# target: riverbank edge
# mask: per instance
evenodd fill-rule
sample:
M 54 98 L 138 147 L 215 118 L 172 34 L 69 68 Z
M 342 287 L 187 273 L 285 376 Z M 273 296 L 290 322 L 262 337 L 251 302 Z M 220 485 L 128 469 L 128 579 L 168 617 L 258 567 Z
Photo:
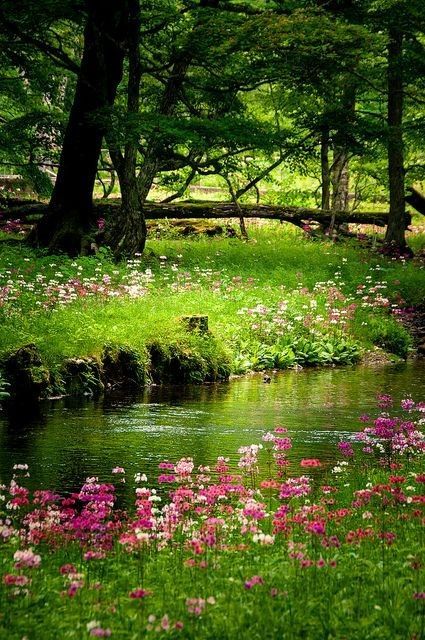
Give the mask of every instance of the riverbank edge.
M 396 364 L 406 360 L 379 347 L 363 350 L 356 362 L 347 363 L 309 364 L 261 370 L 251 369 L 239 374 L 232 372 L 230 356 L 222 351 L 223 360 L 219 362 L 211 358 L 211 353 L 198 354 L 175 343 L 164 345 L 154 342 L 146 346 L 145 352 L 141 353 L 125 345 L 117 345 L 105 344 L 101 355 L 66 358 L 57 368 L 49 369 L 43 360 L 38 347 L 34 344 L 25 345 L 3 358 L 0 367 L 3 378 L 3 390 L 7 395 L 7 402 L 15 403 L 23 401 L 33 402 L 58 399 L 65 397 L 98 397 L 124 388 L 134 392 L 152 385 L 168 385 L 201 384 L 223 382 L 261 372 L 266 383 L 271 380 L 270 374 L 277 371 L 310 368 L 327 368 L 331 366 L 356 366 L 377 367 Z M 206 341 L 215 340 L 209 331 Z M 414 357 L 421 354 L 412 351 Z

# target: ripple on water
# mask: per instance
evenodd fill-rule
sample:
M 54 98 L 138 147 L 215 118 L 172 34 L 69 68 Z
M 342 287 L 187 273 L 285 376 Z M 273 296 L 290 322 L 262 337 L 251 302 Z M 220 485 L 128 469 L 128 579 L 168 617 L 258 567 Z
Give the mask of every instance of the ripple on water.
M 273 374 L 272 384 L 264 386 L 261 375 L 237 379 L 228 384 L 199 387 L 148 388 L 138 397 L 76 402 L 68 399 L 42 405 L 37 415 L 12 414 L 0 417 L 0 482 L 10 480 L 12 463 L 30 463 L 32 486 L 48 486 L 65 490 L 77 487 L 86 476 L 95 475 L 110 481 L 112 467 L 124 466 L 129 474 L 142 471 L 156 478 L 158 461 L 165 459 L 175 460 L 184 456 L 194 456 L 196 464 L 212 464 L 219 455 L 229 456 L 235 462 L 239 446 L 261 441 L 261 434 L 279 424 L 287 427 L 294 442 L 289 456 L 294 462 L 300 457 L 320 457 L 328 467 L 339 456 L 335 444 L 341 439 L 350 439 L 353 433 L 361 428 L 358 418 L 360 414 L 374 411 L 376 395 L 381 392 L 393 394 L 397 401 L 409 394 L 416 400 L 422 400 L 425 386 L 425 363 L 413 362 L 401 366 L 378 369 L 356 368 L 311 370 Z

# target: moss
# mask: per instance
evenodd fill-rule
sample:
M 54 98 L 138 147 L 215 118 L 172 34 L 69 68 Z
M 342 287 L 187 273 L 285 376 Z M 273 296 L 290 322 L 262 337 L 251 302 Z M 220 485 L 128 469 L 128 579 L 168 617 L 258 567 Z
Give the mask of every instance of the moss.
M 29 344 L 24 346 L 7 356 L 4 362 L 4 369 L 7 380 L 10 385 L 10 392 L 13 398 L 21 398 L 38 399 L 46 397 L 50 383 L 50 375 L 49 371 L 44 365 L 38 349 L 35 344 Z
M 147 353 L 143 356 L 130 347 L 123 345 L 115 345 L 109 344 L 104 347 L 102 355 L 103 380 L 107 389 L 123 386 L 129 386 L 133 388 L 141 388 L 147 381 L 146 365 L 147 357 Z
M 104 389 L 104 385 L 102 381 L 102 370 L 100 362 L 94 358 L 69 358 L 63 363 L 62 370 L 62 376 L 66 393 L 70 395 L 99 395 Z
M 165 344 L 159 341 L 152 342 L 148 347 L 151 362 L 150 371 L 153 381 L 158 384 L 199 384 L 205 382 L 212 382 L 228 379 L 231 371 L 230 357 L 217 343 L 211 335 L 203 335 L 201 336 L 193 336 L 192 340 L 183 344 L 176 342 Z

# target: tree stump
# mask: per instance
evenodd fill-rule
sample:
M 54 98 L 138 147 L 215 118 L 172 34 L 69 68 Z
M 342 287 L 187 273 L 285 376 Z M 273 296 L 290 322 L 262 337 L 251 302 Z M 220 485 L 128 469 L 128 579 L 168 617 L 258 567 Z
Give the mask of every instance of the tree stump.
M 186 330 L 192 332 L 197 332 L 201 334 L 206 334 L 208 331 L 208 316 L 204 315 L 192 315 L 190 316 L 185 316 L 181 317 L 181 321 L 185 326 Z

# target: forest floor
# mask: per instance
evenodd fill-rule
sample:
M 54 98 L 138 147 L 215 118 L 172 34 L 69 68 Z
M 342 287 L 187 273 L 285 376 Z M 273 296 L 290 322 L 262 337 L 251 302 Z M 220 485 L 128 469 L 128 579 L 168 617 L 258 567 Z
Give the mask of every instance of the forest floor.
M 246 243 L 235 237 L 197 235 L 185 238 L 164 221 L 149 240 L 144 255 L 116 264 L 104 248 L 96 256 L 71 259 L 64 256 L 50 256 L 32 249 L 12 235 L 3 234 L 0 243 L 0 353 L 4 374 L 14 384 L 17 380 L 16 361 L 9 355 L 25 345 L 36 345 L 36 353 L 21 355 L 27 368 L 35 366 L 37 393 L 47 395 L 75 392 L 91 393 L 129 379 L 138 384 L 213 381 L 249 371 L 323 365 L 351 364 L 363 358 L 370 362 L 388 353 L 389 359 L 406 358 L 412 351 L 413 341 L 408 328 L 415 324 L 415 311 L 423 302 L 425 271 L 422 257 L 409 261 L 387 259 L 374 249 L 375 242 L 352 240 L 334 243 L 315 239 L 292 226 L 269 223 L 249 225 L 250 241 Z M 408 240 L 419 256 L 425 243 L 424 229 L 415 227 Z M 193 329 L 193 322 L 182 319 L 187 316 L 208 316 L 208 325 Z

